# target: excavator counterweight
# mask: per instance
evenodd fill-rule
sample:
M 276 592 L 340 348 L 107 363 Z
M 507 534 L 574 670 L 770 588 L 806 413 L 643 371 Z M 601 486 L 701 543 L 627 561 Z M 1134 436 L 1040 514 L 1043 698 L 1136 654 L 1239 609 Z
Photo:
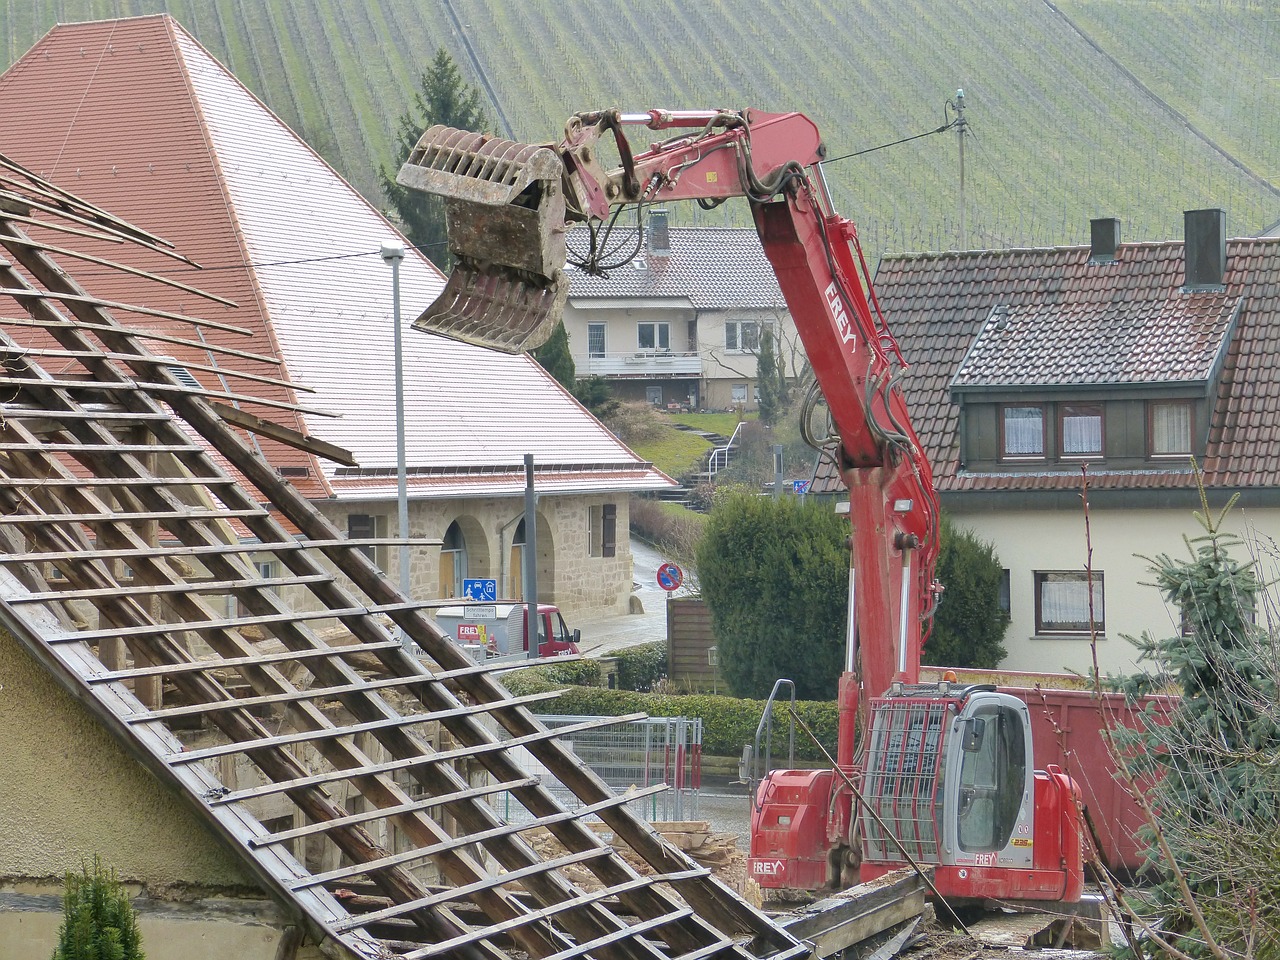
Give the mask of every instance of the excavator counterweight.
M 562 270 L 566 261 L 563 162 L 552 148 L 515 142 L 438 125 L 427 129 L 396 178 L 401 185 L 444 197 L 450 249 L 456 262 L 442 295 L 413 323 L 419 329 L 515 353 L 531 350 L 546 341 L 560 318 L 569 288 Z

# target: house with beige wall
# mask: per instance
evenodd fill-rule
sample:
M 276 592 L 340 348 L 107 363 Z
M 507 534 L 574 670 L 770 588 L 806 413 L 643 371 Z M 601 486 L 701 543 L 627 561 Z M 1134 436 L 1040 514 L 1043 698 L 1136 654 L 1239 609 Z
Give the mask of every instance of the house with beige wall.
M 609 245 L 621 251 L 601 277 L 570 266 L 570 291 L 564 321 L 578 377 L 602 376 L 619 399 L 708 410 L 755 409 L 760 341 L 767 330 L 788 377 L 797 377 L 804 371 L 805 355 L 771 266 L 754 229 L 670 227 L 664 210 L 649 210 L 642 238 L 635 230 L 614 232 Z M 575 236 L 569 233 L 570 262 L 574 260 Z
M 1186 557 L 1185 537 L 1203 533 L 1192 514 L 1201 508 L 1196 465 L 1212 512 L 1239 496 L 1225 524 L 1259 551 L 1264 579 L 1277 574 L 1276 537 L 1280 535 L 1280 367 L 1280 239 L 1227 239 L 1221 210 L 1198 210 L 1185 214 L 1185 239 L 1177 242 L 1121 242 L 1118 220 L 1095 220 L 1090 246 L 887 256 L 875 278 L 880 303 L 910 365 L 901 381 L 916 429 L 932 464 L 944 509 L 959 523 L 993 544 L 1007 575 L 1008 629 L 1006 670 L 1089 671 L 1095 653 L 1102 672 L 1130 671 L 1136 652 L 1124 637 L 1181 630 L 1181 616 L 1151 587 L 1150 556 Z

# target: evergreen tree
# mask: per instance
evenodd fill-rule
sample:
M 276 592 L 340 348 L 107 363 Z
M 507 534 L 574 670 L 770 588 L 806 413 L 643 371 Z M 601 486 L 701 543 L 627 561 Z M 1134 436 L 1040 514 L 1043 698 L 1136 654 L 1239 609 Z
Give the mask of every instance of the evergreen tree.
M 991 544 L 981 540 L 970 531 L 960 530 L 944 515 L 940 533 L 940 547 L 936 575 L 945 588 L 936 610 L 932 631 L 923 651 L 923 661 L 937 666 L 995 668 L 1007 653 L 1002 643 L 1010 618 L 1000 605 L 1000 590 L 1004 572 Z
M 1158 589 L 1181 614 L 1182 630 L 1161 640 L 1147 634 L 1135 641 L 1148 672 L 1122 679 L 1120 686 L 1130 695 L 1179 689 L 1181 696 L 1167 709 L 1146 708 L 1141 729 L 1123 735 L 1128 773 L 1139 783 L 1150 785 L 1145 796 L 1154 813 L 1148 852 L 1148 868 L 1159 880 L 1148 901 L 1134 909 L 1159 924 L 1158 936 L 1136 942 L 1131 955 L 1149 957 L 1183 955 L 1195 957 L 1280 957 L 1280 717 L 1277 712 L 1278 668 L 1270 635 L 1252 622 L 1260 587 L 1253 563 L 1234 560 L 1230 553 L 1243 543 L 1221 531 L 1222 515 L 1212 519 L 1207 509 L 1197 516 L 1207 535 L 1187 542 L 1190 558 L 1178 560 L 1162 554 L 1151 561 Z
M 396 183 L 396 175 L 425 130 L 432 125 L 439 124 L 479 132 L 490 128 L 490 120 L 482 104 L 479 90 L 465 82 L 459 68 L 442 46 L 428 68 L 421 76 L 412 107 L 400 116 L 398 123 L 396 161 L 393 169 L 382 167 L 378 173 L 382 188 L 408 239 L 445 272 L 451 267 L 451 256 L 448 250 L 444 200 L 440 197 L 404 187 Z
M 762 333 L 757 358 L 757 388 L 759 395 L 759 417 L 765 424 L 775 424 L 788 408 L 788 395 L 785 372 L 781 355 L 775 349 L 772 331 L 766 326 Z
M 736 697 L 766 698 L 778 678 L 794 679 L 797 697 L 804 699 L 833 699 L 842 668 L 845 644 L 844 629 L 848 574 L 847 523 L 824 504 L 792 497 L 766 498 L 741 490 L 718 494 L 696 553 L 696 566 L 703 599 L 709 604 L 723 676 Z
M 105 871 L 99 858 L 95 857 L 92 870 L 85 864 L 80 875 L 69 872 L 66 876 L 64 895 L 64 919 L 58 933 L 58 942 L 51 960 L 144 960 L 136 917 L 122 886 L 115 877 L 114 871 Z
M 574 361 L 570 352 L 568 339 L 564 324 L 559 321 L 547 341 L 532 351 L 532 355 L 539 364 L 567 390 L 574 393 L 576 384 L 576 373 Z
M 589 377 L 578 379 L 573 389 L 575 397 L 594 415 L 602 421 L 610 420 L 618 411 L 621 404 L 614 396 L 606 380 L 597 374 Z

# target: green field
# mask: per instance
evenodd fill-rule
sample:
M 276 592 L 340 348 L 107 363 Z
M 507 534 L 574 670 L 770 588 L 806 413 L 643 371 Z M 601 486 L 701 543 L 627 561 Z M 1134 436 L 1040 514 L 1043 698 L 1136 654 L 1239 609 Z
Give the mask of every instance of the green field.
M 395 120 L 410 101 L 417 76 L 442 44 L 490 98 L 490 110 L 517 139 L 544 140 L 557 136 L 568 113 L 605 106 L 734 107 L 805 111 L 819 123 L 833 158 L 932 130 L 945 122 L 945 104 L 962 86 L 973 136 L 966 141 L 964 208 L 968 248 L 1085 243 L 1091 216 L 1119 216 L 1125 240 L 1178 238 L 1184 209 L 1222 206 L 1232 235 L 1257 234 L 1280 219 L 1280 84 L 1274 53 L 1280 48 L 1280 21 L 1272 4 L 1234 0 L 907 0 L 891 4 L 854 0 L 837 7 L 811 0 L 652 0 L 644 5 L 546 0 L 363 0 L 0 0 L 0 66 L 7 66 L 58 20 L 67 21 L 168 11 L 360 190 L 380 205 L 375 172 L 389 160 Z M 826 165 L 840 211 L 856 220 L 869 254 L 955 248 L 961 243 L 957 137 L 949 132 Z M 744 214 L 729 204 L 698 221 L 717 224 Z

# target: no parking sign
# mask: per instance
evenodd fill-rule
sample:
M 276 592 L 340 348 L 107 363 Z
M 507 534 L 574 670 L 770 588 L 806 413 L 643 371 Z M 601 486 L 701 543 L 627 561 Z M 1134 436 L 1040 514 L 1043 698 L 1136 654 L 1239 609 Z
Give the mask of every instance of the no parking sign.
M 666 591 L 673 591 L 679 588 L 683 581 L 683 572 L 677 564 L 667 562 L 661 565 L 657 571 L 657 584 Z

